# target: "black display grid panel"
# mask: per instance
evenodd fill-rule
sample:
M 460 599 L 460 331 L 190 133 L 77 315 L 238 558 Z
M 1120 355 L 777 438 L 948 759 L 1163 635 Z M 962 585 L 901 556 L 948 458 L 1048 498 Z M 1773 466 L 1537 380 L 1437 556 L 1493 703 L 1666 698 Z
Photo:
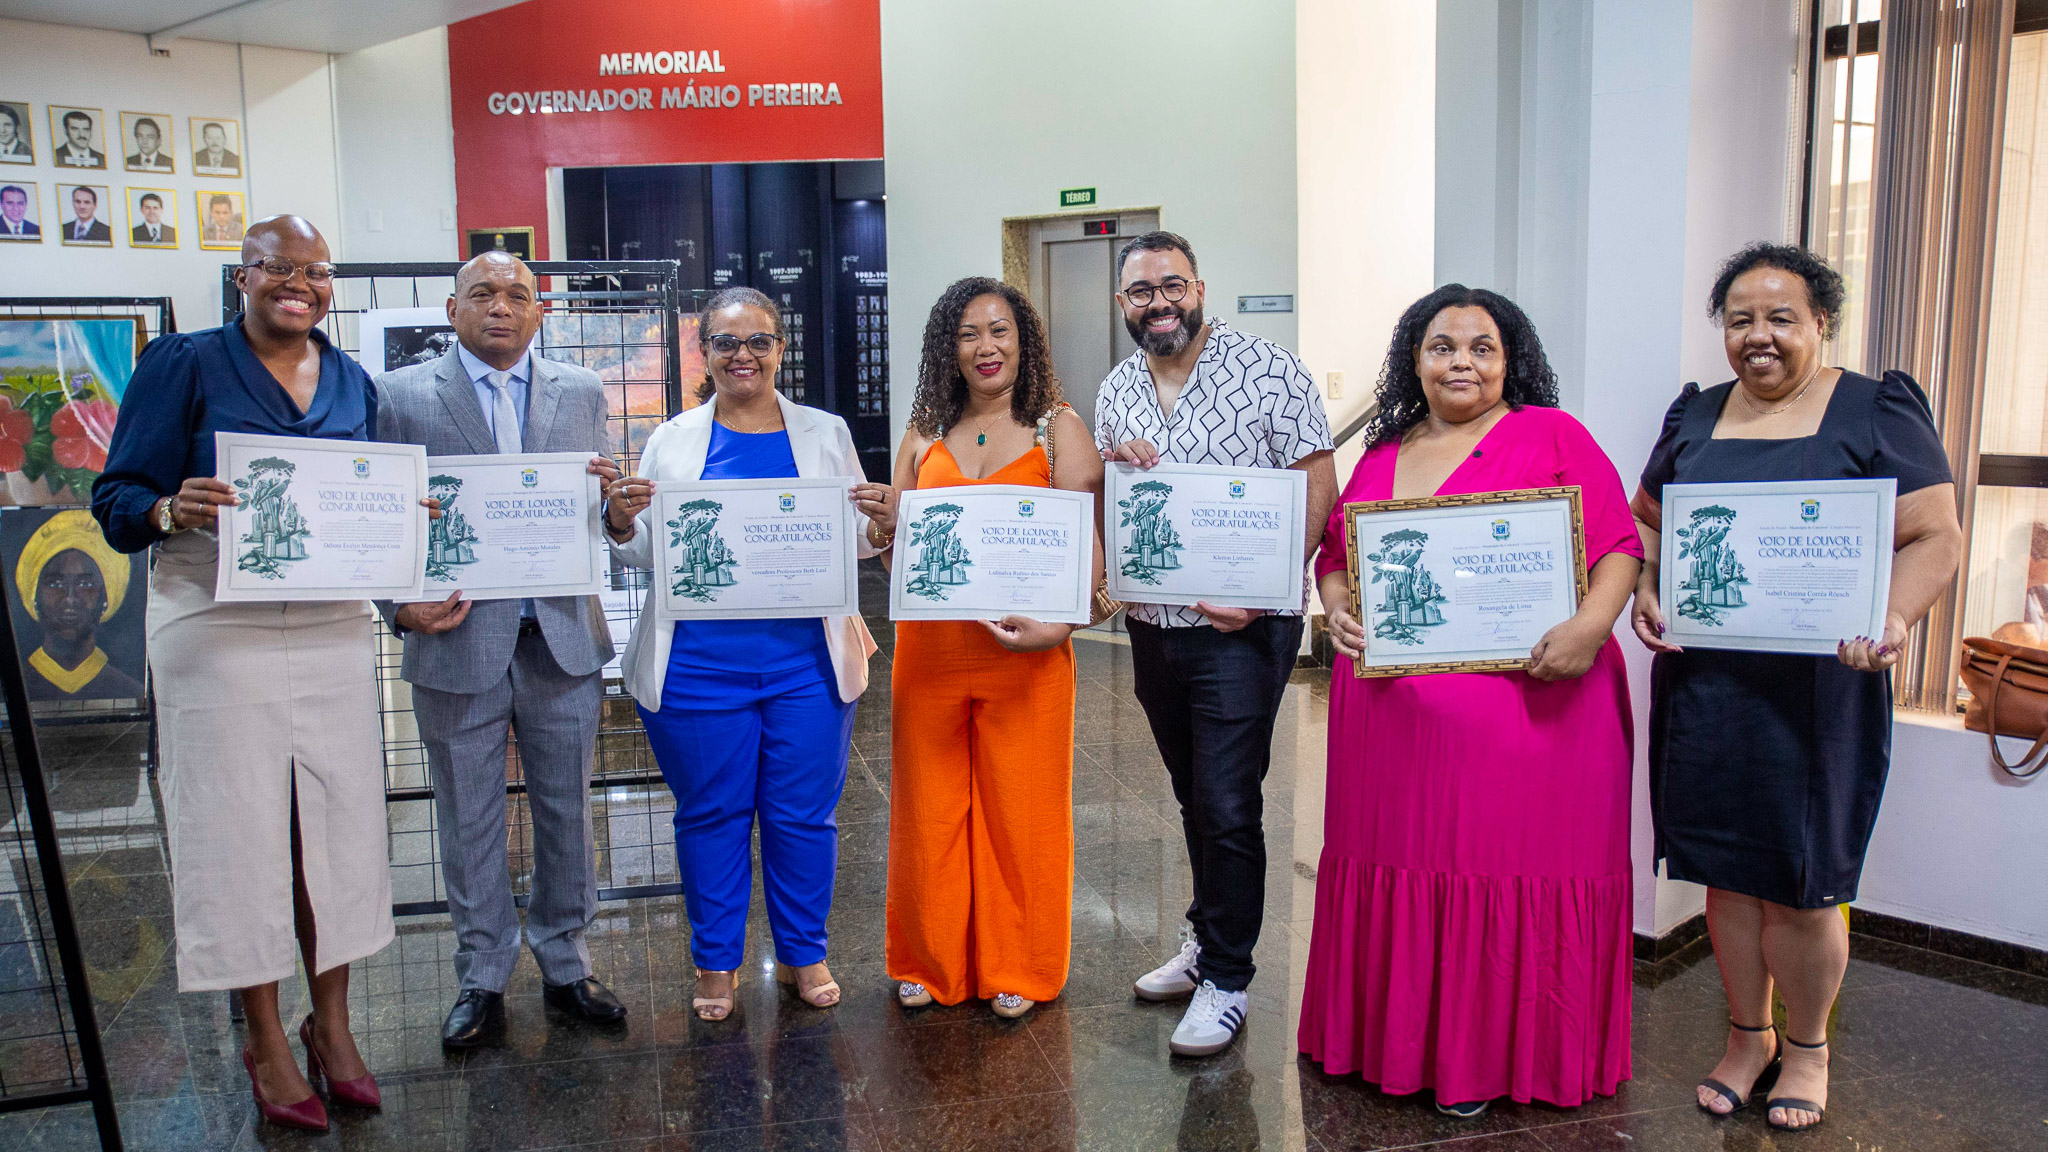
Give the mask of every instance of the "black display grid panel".
M 73 915 L 32 715 L 10 615 L 0 610 L 0 693 L 4 693 L 7 731 L 0 739 L 0 1113 L 90 1102 L 102 1149 L 119 1150 L 122 1143 L 76 923 Z
M 542 287 L 541 355 L 598 372 L 608 398 L 609 451 L 625 474 L 633 474 L 649 433 L 680 408 L 680 335 L 686 311 L 693 314 L 702 295 L 679 289 L 676 261 L 531 262 Z M 674 803 L 654 761 L 632 699 L 624 693 L 615 668 L 607 673 L 592 784 L 592 825 L 600 900 L 680 893 L 671 829 Z M 432 785 L 412 710 L 410 686 L 399 677 L 403 644 L 378 620 L 377 676 L 384 743 L 394 913 L 401 916 L 446 912 Z M 339 264 L 324 332 L 340 350 L 357 353 L 360 315 L 372 309 L 440 306 L 449 296 L 459 263 Z M 399 943 L 362 966 L 372 991 L 452 997 L 452 967 L 431 936 L 414 937 L 402 929 Z M 531 825 L 515 739 L 507 753 L 508 866 L 516 899 L 525 904 L 532 866 Z M 605 608 L 620 650 L 645 597 L 647 572 L 615 566 Z M 223 268 L 223 317 L 230 320 L 241 305 L 231 266 Z

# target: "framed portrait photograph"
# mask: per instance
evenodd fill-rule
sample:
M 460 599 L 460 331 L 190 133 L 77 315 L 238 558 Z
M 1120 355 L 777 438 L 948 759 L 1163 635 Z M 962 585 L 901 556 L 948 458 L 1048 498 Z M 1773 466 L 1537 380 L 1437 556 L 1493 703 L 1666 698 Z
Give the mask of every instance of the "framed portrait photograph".
M 67 184 L 60 183 L 55 186 L 62 220 L 57 226 L 60 240 L 64 245 L 77 246 L 112 247 L 110 189 L 107 185 Z
M 59 169 L 106 170 L 104 114 L 101 109 L 51 105 L 48 109 L 52 143 L 52 163 Z
M 490 251 L 505 251 L 525 261 L 534 260 L 535 227 L 527 226 L 467 230 L 466 258 L 472 258 Z
M 199 190 L 195 195 L 200 232 L 199 247 L 208 250 L 239 250 L 246 227 L 245 201 L 242 192 L 226 190 Z
M 189 122 L 189 154 L 193 175 L 238 178 L 243 175 L 239 120 L 224 118 L 190 117 Z
M 120 143 L 126 171 L 171 174 L 175 172 L 172 140 L 174 121 L 168 114 L 124 112 L 120 113 Z
M 130 247 L 172 249 L 179 247 L 175 212 L 176 194 L 172 189 L 129 186 L 126 190 Z
M 1366 632 L 1365 654 L 1353 666 L 1360 677 L 1527 669 L 1531 650 L 1549 629 L 1573 616 L 1589 586 L 1580 489 L 1577 485 L 1523 490 L 1351 503 L 1342 507 L 1355 616 Z
M 0 164 L 32 165 L 34 161 L 31 106 L 28 102 L 0 101 Z
M 39 243 L 43 240 L 40 213 L 39 184 L 33 181 L 10 181 L 0 177 L 0 242 Z

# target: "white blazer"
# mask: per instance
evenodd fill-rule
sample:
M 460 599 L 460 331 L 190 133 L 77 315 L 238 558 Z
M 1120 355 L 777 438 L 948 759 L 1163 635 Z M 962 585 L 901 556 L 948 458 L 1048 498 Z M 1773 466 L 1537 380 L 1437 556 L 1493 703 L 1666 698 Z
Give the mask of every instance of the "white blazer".
M 797 404 L 778 394 L 778 400 L 800 478 L 845 477 L 849 488 L 864 477 L 846 422 L 835 414 Z M 638 475 L 661 484 L 700 481 L 706 462 L 717 401 L 716 397 L 665 422 L 650 435 L 640 460 Z M 656 618 L 650 598 L 636 622 L 622 662 L 625 688 L 644 709 L 660 710 L 673 634 L 672 622 Z M 860 615 L 820 619 L 842 702 L 852 702 L 864 692 L 868 681 L 868 660 L 878 648 Z M 629 566 L 653 568 L 653 507 L 636 516 L 633 535 L 622 543 L 606 535 L 613 553 Z M 855 510 L 855 527 L 861 558 L 879 554 L 867 537 L 868 518 Z

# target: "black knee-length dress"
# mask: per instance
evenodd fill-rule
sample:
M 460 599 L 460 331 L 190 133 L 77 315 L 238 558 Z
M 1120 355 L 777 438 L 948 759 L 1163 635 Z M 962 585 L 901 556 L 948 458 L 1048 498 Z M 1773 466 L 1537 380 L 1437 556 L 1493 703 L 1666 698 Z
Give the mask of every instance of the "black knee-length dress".
M 1798 908 L 1820 907 L 1853 900 L 1888 769 L 1892 718 L 1890 675 L 1852 670 L 1834 657 L 1690 649 L 1654 657 L 1650 727 L 1650 780 L 1657 853 L 1669 876 Z M 1834 389 L 1816 435 L 1785 439 L 1713 439 L 1714 428 L 1736 385 L 1733 381 L 1703 390 L 1689 383 L 1670 408 L 1641 480 L 1645 492 L 1661 502 L 1664 484 L 1896 477 L 1899 495 L 1953 480 L 1924 395 L 1907 375 L 1890 372 L 1881 380 L 1845 371 Z

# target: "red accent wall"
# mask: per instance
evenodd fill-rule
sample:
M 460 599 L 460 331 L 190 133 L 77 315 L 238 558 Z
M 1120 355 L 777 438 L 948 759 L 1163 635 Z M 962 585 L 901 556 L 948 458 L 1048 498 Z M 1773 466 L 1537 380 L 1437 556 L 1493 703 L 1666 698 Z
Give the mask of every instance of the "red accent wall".
M 534 226 L 537 257 L 549 252 L 545 170 L 552 166 L 877 159 L 883 152 L 879 0 L 533 0 L 449 26 L 448 39 L 459 241 L 467 229 Z M 682 54 L 716 53 L 723 73 L 601 75 L 601 56 L 659 52 Z M 665 90 L 714 87 L 728 97 L 737 88 L 737 106 L 662 108 Z M 577 101 L 634 103 L 643 92 L 652 108 L 531 111 L 532 103 L 551 108 L 572 91 Z M 817 97 L 825 85 L 837 85 L 839 104 L 776 104 Z M 492 112 L 507 99 L 521 111 Z

